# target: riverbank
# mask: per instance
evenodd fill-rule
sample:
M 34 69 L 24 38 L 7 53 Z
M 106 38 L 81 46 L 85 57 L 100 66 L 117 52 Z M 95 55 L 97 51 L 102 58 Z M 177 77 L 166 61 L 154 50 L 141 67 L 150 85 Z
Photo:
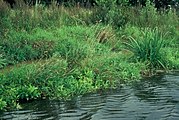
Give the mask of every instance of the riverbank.
M 103 91 L 96 91 L 96 92 L 74 97 L 70 100 L 65 101 L 61 100 L 38 100 L 27 103 L 21 104 L 23 109 L 17 110 L 6 111 L 0 114 L 0 119 L 21 119 L 19 120 L 26 119 L 90 119 L 97 120 L 102 119 L 106 120 L 115 119 L 124 119 L 131 120 L 145 118 L 149 120 L 165 118 L 166 119 L 179 119 L 178 113 L 179 111 L 178 107 L 178 103 L 179 99 L 178 100 L 179 92 L 178 86 L 179 80 L 179 71 L 175 74 L 163 74 L 159 75 L 146 79 L 146 78 L 141 81 L 136 82 L 130 85 L 123 85 L 122 87 L 115 89 L 107 89 Z
M 115 8 L 112 9 L 114 13 L 107 15 L 98 9 L 70 8 L 61 7 L 52 5 L 48 7 L 44 7 L 40 5 L 35 7 L 25 6 L 20 6 L 14 9 L 9 8 L 6 4 L 1 1 L 0 6 L 1 19 L 0 22 L 1 27 L 0 30 L 1 35 L 0 50 L 0 110 L 4 110 L 10 108 L 19 108 L 19 102 L 40 99 L 69 99 L 75 96 L 102 89 L 120 86 L 121 83 L 130 83 L 134 81 L 139 80 L 144 76 L 149 76 L 155 73 L 157 69 L 168 70 L 179 69 L 179 29 L 179 21 L 175 10 L 165 11 L 161 14 L 156 11 L 153 6 L 149 6 L 142 8 L 135 9 L 137 13 L 131 12 L 135 8 L 127 8 L 123 7 L 119 9 Z M 111 19 L 103 21 L 103 17 Z M 136 18 L 136 14 L 140 14 L 138 18 Z M 150 16 L 146 18 L 146 14 Z

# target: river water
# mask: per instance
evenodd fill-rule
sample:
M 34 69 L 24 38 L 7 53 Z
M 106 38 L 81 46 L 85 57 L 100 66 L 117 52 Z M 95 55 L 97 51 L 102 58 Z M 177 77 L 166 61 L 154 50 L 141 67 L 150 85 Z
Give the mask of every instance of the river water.
M 25 120 L 30 119 L 28 120 L 34 119 L 34 120 L 38 119 L 49 120 L 179 120 L 179 74 L 170 74 L 164 75 L 156 76 L 152 78 L 143 80 L 132 85 L 124 86 L 120 88 L 115 90 L 99 91 L 97 93 L 93 93 L 77 97 L 72 100 L 64 102 L 62 101 L 52 101 L 48 100 L 38 101 L 27 103 L 22 105 L 23 109 L 21 110 L 11 111 L 0 113 L 0 119 L 9 120 Z

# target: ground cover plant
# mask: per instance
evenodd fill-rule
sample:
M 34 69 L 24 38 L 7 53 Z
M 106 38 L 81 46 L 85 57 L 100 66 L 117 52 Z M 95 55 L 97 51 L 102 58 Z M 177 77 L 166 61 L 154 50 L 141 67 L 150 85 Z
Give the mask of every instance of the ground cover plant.
M 134 81 L 139 80 L 144 76 L 150 76 L 156 73 L 158 69 L 165 71 L 179 69 L 179 18 L 177 14 L 178 10 L 173 8 L 169 9 L 158 10 L 153 3 L 147 2 L 145 6 L 138 6 L 132 7 L 125 3 L 121 4 L 116 4 L 117 1 L 112 2 L 107 0 L 98 2 L 98 6 L 89 8 L 80 7 L 78 3 L 70 7 L 68 6 L 58 5 L 55 1 L 47 6 L 43 4 L 27 5 L 22 1 L 15 4 L 13 8 L 2 0 L 0 0 L 0 76 L 0 110 L 4 110 L 10 108 L 20 108 L 20 102 L 24 102 L 37 99 L 69 99 L 74 96 L 83 94 L 110 87 L 114 88 L 123 84 L 131 83 Z

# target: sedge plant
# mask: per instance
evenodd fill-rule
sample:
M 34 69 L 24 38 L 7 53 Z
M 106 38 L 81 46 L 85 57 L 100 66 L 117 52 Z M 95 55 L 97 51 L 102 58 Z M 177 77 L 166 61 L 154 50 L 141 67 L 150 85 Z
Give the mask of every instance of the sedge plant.
M 164 54 L 162 52 L 161 48 L 163 48 L 165 44 L 164 40 L 164 36 L 163 34 L 159 32 L 157 28 L 152 30 L 148 28 L 147 28 L 142 32 L 142 36 L 140 36 L 137 38 L 129 37 L 129 42 L 126 43 L 127 47 L 127 49 L 133 52 L 133 57 L 138 61 L 142 62 L 146 62 L 147 65 L 150 70 L 157 69 L 166 69 L 166 60 Z

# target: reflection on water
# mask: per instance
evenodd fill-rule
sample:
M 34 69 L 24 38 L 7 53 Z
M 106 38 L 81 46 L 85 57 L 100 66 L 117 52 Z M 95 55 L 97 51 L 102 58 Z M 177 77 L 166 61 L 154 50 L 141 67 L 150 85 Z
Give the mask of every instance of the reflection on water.
M 149 120 L 179 120 L 179 75 L 175 74 L 171 75 L 156 76 L 153 78 L 144 80 L 131 86 L 125 86 L 119 89 L 115 90 L 109 90 L 105 92 L 101 93 L 89 94 L 84 96 L 80 96 L 70 101 L 65 102 L 59 101 L 46 101 L 48 100 L 41 101 L 37 101 L 29 103 L 23 105 L 23 110 L 16 111 L 6 112 L 0 114 L 0 119 L 11 120 L 41 119 L 50 120 L 110 120 L 144 120 L 142 119 Z

